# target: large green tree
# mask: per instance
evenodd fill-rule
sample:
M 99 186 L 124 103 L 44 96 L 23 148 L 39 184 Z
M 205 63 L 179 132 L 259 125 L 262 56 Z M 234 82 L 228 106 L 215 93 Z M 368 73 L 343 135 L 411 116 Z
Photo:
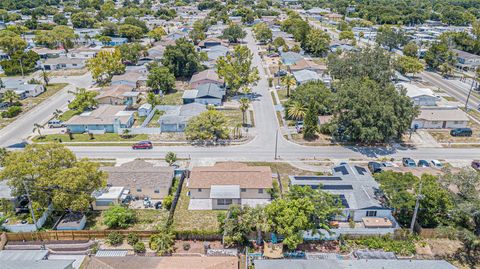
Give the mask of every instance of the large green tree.
M 188 140 L 200 140 L 205 141 L 223 139 L 228 139 L 230 132 L 229 124 L 227 118 L 220 112 L 216 110 L 210 109 L 193 118 L 188 122 L 185 132 L 185 134 Z
M 256 24 L 253 28 L 254 33 L 257 40 L 264 43 L 271 42 L 272 40 L 273 35 L 272 32 L 269 27 L 266 23 L 258 23 L 260 24 Z
M 223 38 L 228 39 L 229 42 L 234 43 L 238 43 L 239 39 L 243 39 L 246 35 L 246 33 L 242 28 L 242 26 L 235 24 L 231 24 L 223 31 L 222 36 Z
M 39 55 L 35 52 L 31 50 L 25 52 L 21 50 L 18 50 L 10 55 L 10 59 L 6 60 L 0 61 L 0 65 L 1 65 L 6 75 L 24 75 L 30 73 L 34 71 L 37 65 L 37 61 L 40 60 Z
M 99 164 L 85 160 L 79 160 L 75 157 L 74 153 L 62 145 L 57 143 L 50 143 L 48 144 L 35 144 L 27 146 L 24 151 L 17 151 L 9 153 L 4 161 L 4 168 L 0 174 L 1 180 L 8 180 L 8 183 L 12 188 L 14 195 L 22 195 L 26 193 L 24 185 L 28 187 L 32 201 L 39 205 L 39 207 L 45 209 L 51 202 L 55 209 L 61 211 L 65 210 L 86 211 L 90 206 L 93 199 L 92 192 L 106 185 L 106 173 L 99 171 Z
M 92 28 L 94 25 L 96 21 L 96 19 L 86 12 L 80 12 L 73 14 L 71 17 L 71 21 L 73 25 L 74 28 Z
M 118 33 L 122 36 L 127 38 L 130 41 L 136 40 L 140 39 L 143 35 L 144 34 L 142 28 L 139 27 L 134 25 L 128 24 L 122 24 L 124 25 L 120 25 L 118 29 Z
M 406 96 L 405 91 L 400 92 L 391 84 L 382 85 L 370 79 L 364 78 L 354 78 L 339 82 L 335 87 L 337 90 L 333 124 L 331 126 L 330 130 L 334 136 L 341 140 L 366 143 L 387 142 L 397 139 L 401 139 L 403 133 L 408 130 L 414 117 L 418 114 L 418 110 L 413 105 L 409 97 Z
M 135 42 L 133 43 L 128 43 L 120 45 L 116 47 L 120 52 L 122 60 L 123 63 L 128 64 L 133 64 L 133 65 L 137 64 L 138 60 L 143 56 L 145 52 L 144 47 L 140 44 Z
M 75 92 L 74 96 L 75 95 L 74 99 L 68 104 L 68 108 L 76 111 L 79 113 L 81 113 L 88 109 L 92 109 L 98 105 L 98 101 L 94 98 L 98 95 L 98 91 L 89 91 L 84 88 L 80 88 Z
M 391 51 L 400 47 L 406 44 L 408 40 L 403 30 L 397 29 L 387 26 L 383 26 L 379 28 L 376 38 L 376 42 L 380 45 L 385 47 L 390 51 Z
M 0 47 L 3 51 L 9 55 L 11 55 L 16 52 L 19 51 L 24 51 L 27 46 L 27 45 L 26 41 L 22 39 L 20 35 L 14 32 L 7 30 L 4 30 L 0 31 Z
M 334 104 L 334 95 L 330 89 L 326 87 L 324 83 L 319 81 L 312 81 L 303 84 L 297 87 L 291 94 L 290 99 L 286 102 L 286 107 L 289 107 L 295 103 L 298 103 L 306 109 L 311 101 L 315 102 L 315 106 L 317 109 L 319 115 L 327 115 L 333 112 Z M 289 115 L 287 112 L 287 118 Z
M 170 69 L 171 72 L 177 77 L 190 77 L 196 72 L 201 70 L 202 66 L 200 62 L 200 57 L 195 48 L 193 44 L 188 41 L 184 38 L 179 38 L 181 39 L 176 40 L 175 45 L 169 45 L 166 47 L 162 61 L 162 64 Z
M 304 41 L 303 43 L 302 41 L 302 46 L 305 51 L 315 57 L 322 57 L 328 52 L 331 39 L 328 33 L 324 31 L 317 29 L 312 29 L 307 35 Z
M 405 74 L 410 74 L 414 76 L 415 74 L 419 73 L 424 70 L 424 66 L 422 62 L 415 57 L 405 56 L 399 56 L 395 63 L 396 68 L 400 73 Z
M 120 74 L 125 72 L 125 66 L 122 62 L 122 56 L 120 51 L 117 48 L 114 52 L 104 50 L 100 51 L 94 58 L 87 60 L 87 67 L 92 74 L 92 76 L 98 83 L 103 84 L 110 82 L 114 74 Z
M 170 71 L 167 67 L 159 66 L 158 66 L 151 69 L 149 75 L 148 74 L 147 86 L 152 88 L 155 91 L 162 91 L 163 93 L 167 93 L 174 89 L 175 85 L 175 77 Z
M 227 87 L 231 89 L 231 93 L 237 93 L 239 89 L 243 87 L 256 82 L 259 80 L 258 71 L 257 67 L 253 66 L 252 63 L 253 55 L 251 51 L 245 46 L 238 45 L 234 47 L 234 51 L 226 56 L 220 56 L 216 63 L 217 73 L 221 79 L 223 78 L 227 86 Z
M 136 218 L 135 213 L 133 210 L 121 205 L 114 205 L 107 210 L 103 212 L 103 222 L 107 227 L 111 229 L 120 228 L 124 229 L 127 228 L 134 223 Z

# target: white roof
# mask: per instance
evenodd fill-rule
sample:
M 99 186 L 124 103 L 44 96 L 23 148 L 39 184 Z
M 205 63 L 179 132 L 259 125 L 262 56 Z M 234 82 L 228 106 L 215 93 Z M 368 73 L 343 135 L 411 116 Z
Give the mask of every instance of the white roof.
M 400 86 L 406 89 L 406 95 L 411 98 L 417 97 L 420 96 L 427 96 L 436 97 L 436 96 L 433 91 L 429 88 L 423 88 L 419 87 L 416 85 L 409 83 L 402 82 L 397 84 L 397 87 L 401 87 Z
M 94 193 L 94 197 L 97 199 L 117 199 L 122 195 L 124 188 L 125 187 L 109 187 L 105 190 Z
M 469 118 L 465 112 L 457 108 L 426 108 L 420 110 L 420 115 L 416 118 L 419 119 L 430 121 L 469 121 Z
M 212 185 L 211 187 L 210 194 L 210 198 L 231 198 L 236 199 L 240 198 L 240 186 L 238 185 Z

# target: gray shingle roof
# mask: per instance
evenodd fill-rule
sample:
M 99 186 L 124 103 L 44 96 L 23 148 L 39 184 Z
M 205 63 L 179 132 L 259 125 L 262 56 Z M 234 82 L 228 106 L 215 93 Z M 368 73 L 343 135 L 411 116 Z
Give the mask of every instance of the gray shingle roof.
M 336 259 L 328 260 L 255 260 L 255 269 L 316 269 L 320 268 L 339 269 L 420 269 L 456 269 L 456 267 L 443 260 L 334 260 Z
M 223 96 L 223 90 L 216 84 L 210 83 L 206 83 L 208 84 L 203 84 L 198 86 L 196 89 L 198 91 L 197 94 L 196 98 L 202 98 L 210 96 L 216 98 L 221 99 Z

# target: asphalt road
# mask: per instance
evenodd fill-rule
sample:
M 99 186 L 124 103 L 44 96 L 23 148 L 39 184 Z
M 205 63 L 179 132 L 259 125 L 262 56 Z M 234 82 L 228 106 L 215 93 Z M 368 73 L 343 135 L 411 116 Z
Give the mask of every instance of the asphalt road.
M 252 104 L 255 112 L 255 131 L 256 137 L 251 141 L 243 145 L 233 146 L 201 147 L 195 146 L 158 146 L 151 150 L 137 151 L 127 147 L 115 146 L 97 147 L 87 146 L 70 148 L 80 157 L 101 158 L 163 158 L 167 152 L 172 151 L 182 158 L 190 158 L 197 161 L 206 159 L 214 161 L 223 161 L 227 160 L 238 161 L 275 161 L 275 148 L 277 143 L 277 156 L 279 160 L 290 161 L 321 159 L 335 159 L 346 160 L 354 158 L 364 159 L 386 157 L 392 157 L 396 158 L 407 157 L 418 159 L 433 159 L 466 160 L 476 159 L 480 154 L 480 149 L 474 148 L 470 149 L 450 148 L 410 148 L 394 147 L 390 148 L 374 147 L 352 147 L 334 146 L 312 147 L 298 145 L 287 140 L 280 134 L 276 144 L 276 134 L 279 127 L 270 93 L 268 86 L 268 79 L 263 67 L 261 58 L 258 53 L 258 47 L 252 36 L 251 30 L 247 29 L 247 36 L 245 40 L 253 55 L 253 64 L 259 68 L 260 82 L 251 90 L 259 96 Z
M 54 111 L 57 109 L 65 109 L 68 103 L 68 100 L 72 100 L 73 96 L 70 92 L 74 91 L 78 87 L 90 87 L 92 83 L 91 75 L 87 74 L 82 76 L 66 77 L 56 77 L 51 80 L 51 83 L 69 83 L 69 85 L 51 97 L 30 110 L 21 116 L 9 125 L 0 130 L 0 147 L 7 147 L 25 141 L 32 133 L 34 123 L 43 124 L 49 121 L 53 116 Z

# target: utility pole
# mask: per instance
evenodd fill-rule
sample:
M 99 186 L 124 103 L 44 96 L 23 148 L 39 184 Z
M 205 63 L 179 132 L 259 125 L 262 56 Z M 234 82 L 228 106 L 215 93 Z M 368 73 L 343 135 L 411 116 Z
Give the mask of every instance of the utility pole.
M 277 156 L 278 144 L 278 128 L 276 132 L 275 145 L 275 154 L 274 159 L 277 160 Z
M 465 110 L 468 110 L 468 104 L 471 93 L 474 87 L 474 84 L 476 80 L 476 76 L 474 76 L 474 78 L 472 80 L 471 86 L 468 93 L 465 105 Z
M 421 194 L 422 188 L 422 182 L 420 182 L 418 193 L 416 198 L 416 202 L 414 211 L 410 227 L 410 232 L 413 233 L 414 227 L 416 220 L 419 207 L 419 203 L 422 198 L 423 200 L 423 195 Z
M 31 200 L 28 187 L 24 180 L 23 182 L 22 180 L 23 185 L 25 189 L 28 200 L 28 204 L 29 208 L 32 218 L 32 219 L 37 230 L 38 230 L 37 222 L 35 216 L 31 201 Z

